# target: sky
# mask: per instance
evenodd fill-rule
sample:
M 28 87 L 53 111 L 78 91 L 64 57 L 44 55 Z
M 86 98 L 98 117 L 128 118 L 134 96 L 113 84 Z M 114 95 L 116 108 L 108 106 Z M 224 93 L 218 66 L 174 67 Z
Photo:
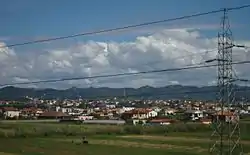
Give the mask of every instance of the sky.
M 217 34 L 220 29 L 220 20 L 223 13 L 217 13 L 185 20 L 181 20 L 115 32 L 74 38 L 44 43 L 6 48 L 0 48 L 0 64 L 1 68 L 0 79 L 1 84 L 17 82 L 27 82 L 37 80 L 58 79 L 68 77 L 80 77 L 133 72 L 180 67 L 199 63 L 216 57 L 216 51 L 212 52 L 203 52 L 209 50 L 216 50 L 217 46 Z M 222 8 L 239 6 L 249 4 L 247 0 L 228 1 L 224 0 L 206 0 L 202 1 L 198 0 L 181 1 L 173 0 L 158 0 L 154 1 L 144 0 L 128 0 L 124 1 L 118 0 L 108 0 L 104 1 L 96 0 L 76 0 L 72 1 L 66 0 L 55 1 L 43 0 L 44 1 L 32 0 L 17 1 L 11 0 L 0 0 L 0 17 L 1 21 L 0 28 L 0 45 L 6 45 L 56 37 L 112 28 L 172 18 L 220 9 Z M 202 69 L 178 72 L 153 74 L 115 78 L 97 79 L 73 81 L 32 85 L 22 85 L 22 87 L 37 87 L 42 88 L 49 87 L 61 89 L 72 87 L 88 87 L 92 86 L 97 87 L 139 87 L 144 85 L 159 86 L 163 86 L 171 84 L 194 85 L 210 85 L 216 83 L 216 68 Z M 229 17 L 234 40 L 235 42 L 250 46 L 250 20 L 246 20 L 250 12 L 250 8 L 246 8 L 229 12 Z M 247 49 L 236 49 L 234 52 L 234 60 L 250 60 L 250 55 Z M 246 77 L 250 76 L 246 73 L 248 66 L 246 65 L 235 66 L 236 74 Z

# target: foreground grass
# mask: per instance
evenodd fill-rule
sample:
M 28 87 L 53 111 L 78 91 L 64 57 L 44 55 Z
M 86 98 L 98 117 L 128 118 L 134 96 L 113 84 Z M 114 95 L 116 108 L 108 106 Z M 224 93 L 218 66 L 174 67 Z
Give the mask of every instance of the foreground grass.
M 69 154 L 73 155 L 77 154 L 94 155 L 105 155 L 112 154 L 116 155 L 130 154 L 145 154 L 143 155 L 152 154 L 159 155 L 168 153 L 175 155 L 207 154 L 209 146 L 209 137 L 211 133 L 211 129 L 209 126 L 200 124 L 178 124 L 166 126 L 149 127 L 147 126 L 132 126 L 98 125 L 82 125 L 46 123 L 0 123 L 0 155 L 24 155 L 57 154 L 64 155 Z M 248 134 L 250 128 L 250 124 L 241 124 L 242 142 L 244 148 L 244 152 L 246 153 L 250 152 L 250 134 Z M 83 135 L 87 137 L 90 141 L 90 145 L 78 145 L 80 140 Z
M 18 138 L 20 139 L 12 138 L 6 139 L 0 139 L 0 150 L 7 155 L 39 155 L 43 154 L 50 155 L 76 155 L 80 154 L 89 155 L 111 155 L 109 154 L 117 155 L 140 154 L 148 155 L 152 154 L 159 155 L 167 154 L 176 155 L 193 155 L 198 154 L 191 151 L 189 151 L 184 148 L 177 148 L 179 149 L 168 147 L 159 147 L 159 145 L 155 145 L 156 147 L 152 147 L 151 148 L 152 144 L 145 143 L 138 145 L 134 142 L 130 142 L 124 141 L 123 142 L 115 140 L 116 141 L 106 140 L 91 140 L 89 145 L 83 144 L 80 145 L 76 142 L 72 143 L 69 138 L 68 140 L 57 138 L 58 139 L 52 138 L 32 138 L 34 139 L 28 138 Z
M 208 138 L 211 134 L 212 130 L 208 125 L 198 124 L 177 124 L 166 126 L 158 126 L 154 127 L 146 126 L 133 126 L 99 125 L 80 125 L 53 123 L 0 123 L 0 138 L 21 137 L 48 137 L 77 136 L 88 135 L 86 136 L 97 135 L 132 135 L 130 134 L 137 135 L 153 135 L 172 136 L 187 137 Z M 249 132 L 250 128 L 250 123 L 246 123 L 241 125 L 241 138 L 244 140 L 250 140 L 250 136 Z
M 7 155 L 40 155 L 44 154 L 49 155 L 67 155 L 65 154 L 76 155 L 80 154 L 89 155 L 107 155 L 111 154 L 116 155 L 141 154 L 148 155 L 152 154 L 159 155 L 167 154 L 176 155 L 196 155 L 200 154 L 204 155 L 208 155 L 208 140 L 203 138 L 191 138 L 179 137 L 165 136 L 127 135 L 120 136 L 108 135 L 98 135 L 94 136 L 88 136 L 89 144 L 81 144 L 81 137 L 62 137 L 50 138 L 52 137 L 44 138 L 0 138 L 0 150 L 1 150 L 0 154 Z M 249 153 L 250 141 L 243 141 L 244 149 L 244 153 Z
M 206 154 L 208 151 L 209 146 L 211 143 L 209 137 L 202 138 L 198 137 L 191 137 L 171 136 L 165 136 L 145 135 L 128 135 L 120 136 L 98 135 L 100 136 L 95 136 L 91 138 L 96 139 L 102 140 L 102 139 L 118 141 L 136 142 L 141 143 L 147 143 L 153 145 L 153 144 L 161 146 L 162 145 L 172 146 L 176 149 L 191 150 L 195 152 L 202 152 Z M 248 140 L 241 140 L 241 143 L 243 147 L 244 152 L 250 154 L 250 141 Z

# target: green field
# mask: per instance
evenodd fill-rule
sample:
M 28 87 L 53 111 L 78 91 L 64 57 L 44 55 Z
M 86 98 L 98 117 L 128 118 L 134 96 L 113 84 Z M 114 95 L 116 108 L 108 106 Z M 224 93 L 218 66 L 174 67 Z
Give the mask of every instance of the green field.
M 208 154 L 210 128 L 208 126 L 197 124 L 186 124 L 173 125 L 165 127 L 119 126 L 99 125 L 74 125 L 62 124 L 40 123 L 0 123 L 0 155 L 38 155 L 42 154 L 51 155 L 64 155 L 69 154 L 74 155 L 78 154 L 91 155 L 107 155 L 111 154 L 116 155 L 141 154 L 147 155 L 148 154 L 161 155 L 165 154 L 178 155 L 191 155 L 200 154 L 204 155 Z M 250 126 L 249 123 L 242 125 L 242 143 L 244 147 L 244 152 L 246 153 L 250 152 L 250 139 L 247 132 Z M 81 136 L 86 136 L 90 144 L 81 144 Z

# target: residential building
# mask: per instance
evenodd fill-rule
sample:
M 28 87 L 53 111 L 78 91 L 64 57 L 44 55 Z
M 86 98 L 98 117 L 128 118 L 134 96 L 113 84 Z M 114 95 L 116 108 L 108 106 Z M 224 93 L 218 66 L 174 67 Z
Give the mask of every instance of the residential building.
M 146 119 L 155 117 L 159 114 L 151 109 L 133 109 L 133 110 L 126 112 L 123 113 L 123 116 L 124 114 L 126 118 L 135 119 Z
M 151 119 L 149 123 L 153 125 L 169 125 L 175 122 L 174 120 L 170 119 L 152 119 L 152 121 Z
M 193 121 L 194 121 L 202 119 L 204 116 L 203 111 L 197 110 L 188 110 L 184 113 Z
M 18 118 L 20 116 L 20 112 L 17 108 L 11 107 L 5 107 L 3 108 L 2 109 L 3 117 L 6 119 Z

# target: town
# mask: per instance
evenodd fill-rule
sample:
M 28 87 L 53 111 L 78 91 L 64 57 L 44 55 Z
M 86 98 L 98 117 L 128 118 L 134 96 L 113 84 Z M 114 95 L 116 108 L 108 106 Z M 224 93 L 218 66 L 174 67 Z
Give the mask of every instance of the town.
M 70 1 L 15 1 L 1 0 L 0 63 L 0 155 L 69 155 L 126 155 L 130 154 L 157 155 L 169 154 L 174 155 L 237 155 L 250 154 L 250 98 L 249 94 L 250 86 L 249 66 L 250 62 L 250 38 L 249 27 L 250 23 L 246 16 L 250 14 L 250 5 L 245 1 L 234 1 L 226 2 L 212 0 L 206 1 L 180 1 L 173 0 L 163 1 L 87 1 L 78 0 Z
M 1 101 L 0 113 L 1 119 L 6 120 L 52 120 L 62 122 L 70 122 L 100 124 L 131 124 L 136 125 L 140 124 L 145 125 L 167 125 L 178 122 L 199 122 L 205 124 L 210 124 L 211 122 L 212 116 L 217 115 L 221 111 L 220 107 L 216 106 L 216 103 L 212 101 L 177 100 L 129 100 L 113 98 L 114 99 L 98 100 L 86 100 L 82 99 L 72 100 L 52 100 L 32 99 L 26 103 L 20 103 L 13 101 Z M 250 105 L 245 103 L 241 103 L 240 106 L 229 109 L 224 109 L 224 114 L 232 120 L 236 117 L 233 113 L 237 107 L 240 111 L 240 116 L 247 116 L 250 111 Z

